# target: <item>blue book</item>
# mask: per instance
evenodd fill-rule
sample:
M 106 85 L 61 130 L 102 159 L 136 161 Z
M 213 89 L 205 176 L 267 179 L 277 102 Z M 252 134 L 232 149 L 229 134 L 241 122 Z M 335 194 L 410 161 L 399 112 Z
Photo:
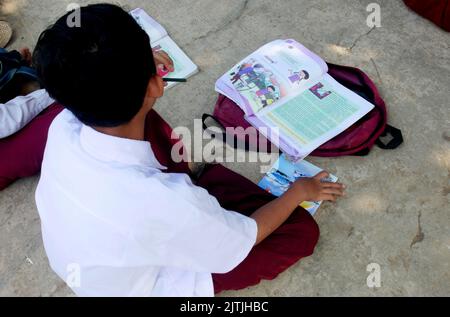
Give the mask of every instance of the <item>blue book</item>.
M 266 175 L 260 182 L 258 186 L 270 193 L 278 197 L 285 193 L 294 182 L 300 178 L 313 177 L 324 170 L 304 160 L 297 162 L 293 162 L 287 159 L 287 157 L 283 154 Z M 302 203 L 300 206 L 307 210 L 312 216 L 316 213 L 322 203 L 321 201 L 313 202 L 306 201 Z M 338 178 L 332 174 L 327 181 L 332 182 L 337 182 Z

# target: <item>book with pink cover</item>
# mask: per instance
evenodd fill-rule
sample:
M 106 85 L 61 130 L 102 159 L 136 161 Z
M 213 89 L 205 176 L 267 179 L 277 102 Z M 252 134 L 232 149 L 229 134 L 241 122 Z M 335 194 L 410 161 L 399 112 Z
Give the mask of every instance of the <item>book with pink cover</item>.
M 265 45 L 241 61 L 219 79 L 216 84 L 216 91 L 226 96 L 235 102 L 245 113 L 246 120 L 254 126 L 285 153 L 290 157 L 298 160 L 304 158 L 323 144 L 344 131 L 373 109 L 373 105 L 355 93 L 340 84 L 328 74 L 328 68 L 325 61 L 302 45 L 294 40 L 276 40 Z

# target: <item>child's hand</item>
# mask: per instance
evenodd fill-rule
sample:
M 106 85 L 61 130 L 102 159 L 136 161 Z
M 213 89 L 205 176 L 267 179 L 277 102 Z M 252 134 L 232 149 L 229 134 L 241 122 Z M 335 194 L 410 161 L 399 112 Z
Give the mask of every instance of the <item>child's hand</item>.
M 29 48 L 28 47 L 24 47 L 20 49 L 19 52 L 21 54 L 22 58 L 27 64 L 29 66 L 31 66 L 32 60 L 32 54 Z
M 317 175 L 313 178 L 303 178 L 299 180 L 292 185 L 291 190 L 296 192 L 300 198 L 301 202 L 306 201 L 336 201 L 340 197 L 345 195 L 344 191 L 346 187 L 342 184 L 323 181 L 323 180 L 329 177 L 329 173 L 324 171 Z
M 157 70 L 158 74 L 162 77 L 168 74 L 169 73 L 174 71 L 174 65 L 172 60 L 169 55 L 165 52 L 161 50 L 155 50 L 153 51 L 155 63 Z

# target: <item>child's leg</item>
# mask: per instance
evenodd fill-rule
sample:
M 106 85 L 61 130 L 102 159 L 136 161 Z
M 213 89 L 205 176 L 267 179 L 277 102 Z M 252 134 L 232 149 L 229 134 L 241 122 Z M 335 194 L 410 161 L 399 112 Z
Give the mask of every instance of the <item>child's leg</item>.
M 213 279 L 216 293 L 226 290 L 236 290 L 258 284 L 262 279 L 273 279 L 302 258 L 311 255 L 317 243 L 319 235 L 319 228 L 314 220 L 307 211 L 299 207 L 284 224 L 269 237 L 253 249 L 247 258 L 234 270 L 226 274 L 214 274 Z M 224 208 L 236 211 L 249 216 L 255 211 L 275 198 L 274 196 L 266 192 L 250 181 L 243 177 L 220 165 L 208 165 L 202 173 L 196 184 L 206 189 L 216 198 Z M 152 144 L 152 148 L 159 162 L 169 168 L 168 172 L 174 172 L 191 174 L 187 163 L 174 163 L 171 157 L 172 146 L 180 140 L 171 140 L 172 128 L 153 110 L 147 118 L 146 133 L 146 139 Z
M 38 173 L 41 167 L 42 161 L 47 140 L 48 130 L 53 120 L 63 109 L 61 105 L 54 104 L 46 109 L 21 130 L 8 138 L 0 140 L 0 190 L 5 188 L 14 181 L 20 178 L 32 176 Z
M 264 241 L 254 248 L 246 259 L 234 270 L 226 274 L 212 274 L 216 293 L 226 290 L 237 290 L 258 284 L 263 279 L 270 280 L 275 278 L 282 272 L 303 258 L 312 254 L 319 238 L 319 230 L 318 226 L 310 214 L 304 209 L 299 207 L 286 222 Z M 198 185 L 208 190 L 210 194 L 216 197 L 224 208 L 236 211 L 249 216 L 255 211 L 275 198 L 261 189 L 252 182 L 220 165 L 216 165 L 207 167 L 198 181 Z

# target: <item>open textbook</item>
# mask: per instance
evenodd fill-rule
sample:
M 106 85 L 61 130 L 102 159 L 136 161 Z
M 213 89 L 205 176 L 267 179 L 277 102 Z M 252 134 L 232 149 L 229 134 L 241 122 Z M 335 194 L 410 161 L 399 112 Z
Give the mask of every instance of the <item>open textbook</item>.
M 262 180 L 259 184 L 259 187 L 278 197 L 288 190 L 292 183 L 301 178 L 309 177 L 313 177 L 320 173 L 322 169 L 304 160 L 296 163 L 289 161 L 284 154 L 280 158 Z M 313 215 L 316 213 L 322 202 L 303 202 L 300 206 L 305 209 Z M 332 174 L 327 181 L 332 182 L 337 182 L 338 178 Z
M 167 75 L 167 77 L 178 78 L 187 78 L 197 73 L 198 72 L 198 68 L 192 61 L 179 47 L 170 37 L 165 29 L 142 9 L 138 8 L 130 12 L 133 17 L 148 34 L 151 41 L 151 45 L 153 49 L 162 49 L 171 57 L 174 63 L 174 67 L 175 71 Z M 166 87 L 169 88 L 177 84 L 172 82 Z
M 247 120 L 285 153 L 293 158 L 302 159 L 308 155 L 318 147 L 344 131 L 374 108 L 372 104 L 334 80 L 328 73 L 328 68 L 325 61 L 299 43 L 293 40 L 275 40 L 259 49 L 239 63 L 217 81 L 215 90 L 236 102 L 245 113 Z

